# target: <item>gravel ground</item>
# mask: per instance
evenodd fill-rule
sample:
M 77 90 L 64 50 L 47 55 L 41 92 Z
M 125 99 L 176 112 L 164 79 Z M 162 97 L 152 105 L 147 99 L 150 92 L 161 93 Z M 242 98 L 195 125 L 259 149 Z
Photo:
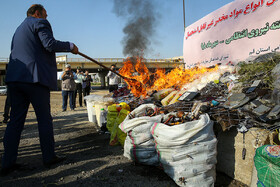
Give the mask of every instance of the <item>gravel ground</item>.
M 36 119 L 34 111 L 31 105 L 28 113 L 19 148 L 18 164 L 25 164 L 21 169 L 13 172 L 7 176 L 0 178 L 0 186 L 54 186 L 58 185 L 71 186 L 149 186 L 171 187 L 177 185 L 160 168 L 138 165 L 123 156 L 123 150 L 121 146 L 109 146 L 109 142 L 110 138 L 108 134 L 102 134 L 98 133 L 99 128 L 94 124 L 88 121 L 86 106 L 78 108 L 74 111 L 67 110 L 66 112 L 62 112 L 61 106 L 62 102 L 61 92 L 51 92 L 51 108 L 53 119 L 56 148 L 56 152 L 61 155 L 65 155 L 67 158 L 63 163 L 55 165 L 48 169 L 44 168 L 42 161 Z M 224 175 L 217 173 L 217 181 L 215 186 L 244 186 L 236 181 L 233 181 Z M 6 125 L 0 123 L 0 155 L 3 155 L 3 136 Z M 0 119 L 2 119 L 4 104 L 6 96 L 0 96 Z M 96 90 L 90 94 L 108 94 L 107 90 Z

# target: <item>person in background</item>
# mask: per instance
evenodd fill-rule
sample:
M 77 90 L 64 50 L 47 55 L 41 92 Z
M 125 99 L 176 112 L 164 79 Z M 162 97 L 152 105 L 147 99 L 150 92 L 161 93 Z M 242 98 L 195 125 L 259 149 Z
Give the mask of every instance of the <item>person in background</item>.
M 106 75 L 109 77 L 109 92 L 113 92 L 113 91 L 118 89 L 119 77 L 119 76 L 111 71 L 108 71 L 110 72 Z M 116 71 L 116 65 L 114 64 L 112 65 L 111 66 L 111 70 Z
M 7 125 L 3 141 L 4 147 L 4 152 L 2 159 L 0 175 L 4 176 L 21 167 L 16 162 L 18 154 L 18 149 L 21 135 L 30 103 L 32 104 L 37 118 L 38 126 L 43 162 L 46 167 L 50 167 L 52 165 L 63 161 L 66 157 L 58 157 L 55 152 L 55 147 L 52 118 L 50 108 L 50 90 L 57 90 L 57 77 L 56 52 L 71 52 L 75 54 L 79 52 L 77 47 L 72 43 L 59 41 L 54 38 L 51 26 L 47 19 L 47 13 L 44 7 L 39 4 L 33 4 L 27 11 L 27 16 L 16 30 L 12 38 L 11 51 L 6 77 L 6 83 L 8 87 L 11 105 L 10 121 Z
M 84 97 L 88 95 L 90 95 L 91 86 L 91 82 L 93 81 L 91 77 L 91 75 L 89 75 L 89 71 L 87 70 L 85 70 L 85 74 L 84 77 L 85 75 L 83 82 L 83 93 Z M 86 102 L 84 99 L 84 103 L 86 106 Z
M 79 103 L 80 107 L 84 106 L 82 104 L 82 84 L 85 77 L 84 76 L 82 70 L 81 72 L 81 67 L 77 67 L 76 73 L 77 79 L 76 77 L 75 82 L 76 87 L 75 89 L 73 103 L 75 109 L 76 107 L 76 98 L 78 92 L 79 95 Z
M 62 100 L 63 98 L 62 110 L 64 113 L 67 109 L 67 101 L 69 96 L 69 106 L 71 110 L 74 110 L 73 100 L 74 98 L 75 85 L 75 81 L 73 81 L 77 78 L 75 73 L 71 70 L 71 65 L 66 63 L 65 70 L 61 76 L 62 84 Z

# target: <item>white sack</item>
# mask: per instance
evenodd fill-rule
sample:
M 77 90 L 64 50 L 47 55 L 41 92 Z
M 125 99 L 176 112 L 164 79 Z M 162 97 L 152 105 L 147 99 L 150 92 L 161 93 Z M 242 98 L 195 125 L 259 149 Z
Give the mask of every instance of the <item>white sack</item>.
M 200 116 L 199 120 L 184 123 L 179 125 L 169 126 L 162 123 L 156 123 L 151 127 L 151 131 L 156 143 L 156 148 L 158 152 L 160 161 L 166 173 L 175 181 L 178 186 L 214 186 L 215 178 L 215 164 L 217 163 L 216 156 L 217 153 L 216 148 L 217 141 L 214 135 L 213 128 L 213 122 L 209 119 L 208 113 Z
M 127 136 L 125 141 L 124 148 L 124 156 L 128 158 L 129 159 L 142 164 L 149 165 L 157 165 L 159 164 L 158 155 L 156 150 L 154 146 L 155 145 L 153 141 L 153 145 L 148 146 L 144 146 L 143 144 L 143 147 L 139 146 L 135 146 L 132 144 L 130 139 L 129 136 Z
M 126 118 L 118 127 L 124 132 L 128 134 L 127 135 L 124 146 L 124 156 L 139 163 L 149 165 L 158 165 L 159 163 L 158 156 L 157 152 L 155 148 L 155 143 L 150 131 L 151 126 L 156 122 L 160 122 L 163 116 L 161 115 L 151 117 L 143 116 L 143 112 L 145 112 L 147 108 L 151 108 L 156 110 L 156 106 L 152 104 L 145 104 L 147 105 L 142 105 L 132 111 L 130 115 L 135 117 L 135 118 L 130 119 L 129 114 Z M 143 117 L 136 117 L 138 116 L 142 116 Z
M 143 117 L 144 113 L 145 115 L 146 109 L 151 108 L 154 110 L 156 110 L 158 107 L 156 105 L 152 104 L 143 104 L 133 110 L 129 115 L 128 114 L 124 121 L 132 118 L 129 117 L 132 116 L 135 118 L 139 117 Z
M 129 119 L 128 114 L 127 116 L 123 122 L 119 125 L 119 127 L 122 131 L 126 133 L 130 131 L 135 128 L 136 128 L 136 131 L 150 131 L 151 124 L 152 126 L 154 122 L 161 122 L 159 121 L 163 118 L 162 117 L 161 115 L 150 117 L 146 116 L 134 118 L 133 119 Z M 132 110 L 131 114 L 133 112 Z M 143 129 L 144 128 L 146 129 Z

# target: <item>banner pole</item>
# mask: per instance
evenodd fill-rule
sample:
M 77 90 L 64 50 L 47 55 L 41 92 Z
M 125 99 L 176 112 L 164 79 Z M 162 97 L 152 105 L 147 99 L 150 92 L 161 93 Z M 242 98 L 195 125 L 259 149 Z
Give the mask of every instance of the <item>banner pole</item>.
M 184 32 L 185 30 L 185 0 L 183 0 L 183 13 L 184 27 Z

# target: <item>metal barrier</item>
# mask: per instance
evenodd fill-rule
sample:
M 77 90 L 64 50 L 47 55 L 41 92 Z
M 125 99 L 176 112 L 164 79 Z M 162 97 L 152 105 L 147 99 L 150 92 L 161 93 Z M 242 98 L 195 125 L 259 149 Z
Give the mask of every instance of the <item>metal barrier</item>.
M 160 65 L 171 67 L 175 65 L 179 65 L 184 64 L 184 63 L 183 59 L 177 58 L 171 58 L 167 59 L 144 59 L 143 61 L 149 65 L 149 64 L 152 66 Z M 122 63 L 127 59 L 125 58 L 93 58 L 97 61 L 108 65 L 110 64 L 117 63 L 119 64 Z M 57 60 L 57 64 L 70 63 L 82 63 L 80 64 L 86 63 L 90 63 L 92 62 L 84 58 L 67 58 L 66 61 L 61 61 Z M 6 65 L 9 61 L 9 58 L 0 58 L 0 70 L 5 70 Z
M 170 58 L 172 59 L 144 59 L 145 62 L 165 62 L 165 63 L 169 62 L 173 62 L 182 63 L 184 62 L 183 59 L 174 59 Z M 99 62 L 112 62 L 112 63 L 116 62 L 121 63 L 119 62 L 124 62 L 125 60 L 125 58 L 93 58 Z M 67 62 L 90 62 L 90 61 L 84 58 L 67 58 Z M 0 58 L 0 63 L 2 62 L 7 63 L 9 62 L 9 58 Z
M 174 59 L 170 58 L 172 59 L 144 59 L 145 62 L 166 62 L 164 63 L 171 62 L 184 63 L 183 59 Z M 119 62 L 124 62 L 125 60 L 125 58 L 94 58 L 96 61 L 101 62 L 112 62 L 112 63 L 116 62 L 121 63 Z M 67 62 L 90 62 L 90 61 L 84 58 L 67 58 Z
M 0 63 L 3 62 L 9 62 L 9 58 L 0 58 Z

